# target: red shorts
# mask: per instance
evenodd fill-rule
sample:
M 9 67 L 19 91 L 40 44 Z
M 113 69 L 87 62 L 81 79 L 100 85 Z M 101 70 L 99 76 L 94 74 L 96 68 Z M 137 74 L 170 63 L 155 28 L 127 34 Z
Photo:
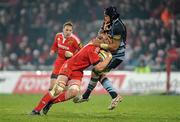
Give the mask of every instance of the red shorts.
M 60 70 L 62 66 L 66 60 L 64 59 L 56 58 L 56 60 L 55 60 L 53 69 L 52 74 L 58 75 Z
M 59 75 L 66 75 L 69 79 L 70 80 L 77 80 L 81 81 L 83 76 L 83 72 L 81 71 L 73 71 L 72 72 L 71 67 L 68 66 L 67 63 L 64 63 L 60 70 Z

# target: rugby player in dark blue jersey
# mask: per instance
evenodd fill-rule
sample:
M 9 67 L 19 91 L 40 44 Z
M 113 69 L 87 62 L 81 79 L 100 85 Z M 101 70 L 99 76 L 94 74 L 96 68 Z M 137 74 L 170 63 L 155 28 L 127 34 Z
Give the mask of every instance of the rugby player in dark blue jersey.
M 122 98 L 116 91 L 112 86 L 111 82 L 110 81 L 106 76 L 106 73 L 115 68 L 120 64 L 121 64 L 125 57 L 126 39 L 126 34 L 127 34 L 125 25 L 123 23 L 120 18 L 119 14 L 117 11 L 116 7 L 110 6 L 104 10 L 104 20 L 103 25 L 100 30 L 99 35 L 108 35 L 108 41 L 109 39 L 111 43 L 109 44 L 103 43 L 99 43 L 99 46 L 104 49 L 109 50 L 111 51 L 112 55 L 113 56 L 111 61 L 107 67 L 103 72 L 98 72 L 94 69 L 93 68 L 91 79 L 88 85 L 88 87 L 84 94 L 81 96 L 79 96 L 75 97 L 73 101 L 76 103 L 79 103 L 84 102 L 89 100 L 89 97 L 92 91 L 95 87 L 96 86 L 98 81 L 100 81 L 103 86 L 108 92 L 111 95 L 112 99 L 111 103 L 108 108 L 110 110 L 114 109 L 118 104 L 118 103 L 122 101 Z

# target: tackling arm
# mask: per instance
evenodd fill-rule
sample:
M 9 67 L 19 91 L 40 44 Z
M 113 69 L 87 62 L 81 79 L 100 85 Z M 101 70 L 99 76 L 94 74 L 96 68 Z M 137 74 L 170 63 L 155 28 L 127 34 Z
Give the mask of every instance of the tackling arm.
M 119 48 L 120 42 L 120 41 L 116 39 L 112 39 L 112 41 L 113 43 L 108 45 L 108 47 L 109 51 L 113 52 L 117 50 Z
M 114 38 L 110 38 L 107 34 L 103 34 L 103 36 L 101 36 L 102 34 L 96 38 L 92 40 L 92 42 L 94 45 L 106 50 L 108 50 L 112 52 L 116 51 L 118 48 L 120 44 L 120 36 L 116 36 L 116 35 L 112 37 Z
M 95 70 L 101 72 L 99 71 L 103 71 L 109 63 L 111 61 L 112 57 L 111 53 L 110 52 L 106 52 L 107 57 L 101 62 L 100 62 L 96 65 L 94 67 Z

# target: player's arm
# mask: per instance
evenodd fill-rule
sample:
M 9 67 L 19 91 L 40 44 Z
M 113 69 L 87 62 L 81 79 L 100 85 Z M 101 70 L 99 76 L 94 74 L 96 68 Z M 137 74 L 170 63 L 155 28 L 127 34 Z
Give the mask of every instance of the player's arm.
M 76 51 L 73 53 L 76 54 L 83 46 L 83 45 L 80 41 L 80 44 L 79 42 L 75 48 L 76 48 Z
M 73 53 L 69 51 L 65 51 L 65 56 L 66 58 L 70 58 L 74 55 L 83 47 L 81 43 L 77 45 L 79 46 L 76 47 L 76 51 Z
M 124 35 L 126 39 L 126 27 L 120 23 L 115 23 L 115 25 L 113 29 L 112 30 L 113 35 L 112 33 L 110 37 L 110 38 L 113 43 L 112 43 L 107 46 L 108 45 L 102 45 L 101 43 L 101 48 L 104 47 L 104 46 L 112 52 L 116 51 L 119 47 L 121 43 L 123 40 L 122 36 L 123 37 Z
M 98 47 L 94 48 L 90 48 L 87 52 L 89 59 L 89 60 L 94 67 L 94 69 L 100 72 L 101 71 L 105 69 L 105 68 L 109 63 L 112 58 L 112 56 L 110 52 L 104 52 L 104 55 L 106 55 L 104 60 L 102 61 L 101 62 L 101 57 L 99 55 L 100 48 Z
M 58 49 L 57 36 L 57 34 L 54 39 L 54 42 L 52 46 L 51 47 L 50 52 L 50 56 L 52 56 L 56 53 Z
M 120 39 L 121 41 L 121 36 L 119 35 L 114 35 L 114 36 L 110 38 L 113 43 L 109 44 L 100 44 L 101 49 L 102 48 L 106 48 L 105 49 L 110 51 L 113 52 L 117 50 L 118 49 L 121 42 Z
M 100 44 L 104 44 L 103 43 L 107 44 L 111 44 L 112 42 L 113 41 L 109 39 L 107 34 L 101 33 L 99 33 L 97 37 L 92 39 L 90 42 L 94 44 L 92 45 L 98 46 L 96 47 L 100 47 Z
M 120 42 L 121 36 L 119 35 L 115 35 L 112 37 L 108 37 L 110 36 L 102 34 L 98 36 L 96 36 L 98 37 L 92 40 L 92 41 L 94 45 L 106 50 L 110 50 L 112 52 L 117 50 L 120 44 Z
M 95 65 L 94 66 L 94 70 L 100 72 L 104 70 L 111 60 L 112 58 L 112 56 L 110 52 L 104 52 L 107 57 L 101 62 L 100 62 Z
M 70 58 L 74 55 L 83 47 L 81 42 L 79 38 L 76 37 L 74 41 L 73 45 L 76 49 L 76 51 L 74 52 L 69 51 L 65 51 L 65 56 L 66 58 Z
M 50 50 L 50 51 L 49 55 L 52 56 L 56 53 L 55 52 L 54 50 Z
M 107 34 L 104 34 L 103 38 L 101 39 L 105 42 L 104 43 L 100 43 L 99 46 L 100 47 L 106 50 L 110 50 L 112 52 L 116 51 L 119 47 L 122 40 L 122 36 L 124 35 L 124 31 L 126 31 L 126 28 L 119 23 L 118 22 L 114 28 L 113 28 L 111 36 Z

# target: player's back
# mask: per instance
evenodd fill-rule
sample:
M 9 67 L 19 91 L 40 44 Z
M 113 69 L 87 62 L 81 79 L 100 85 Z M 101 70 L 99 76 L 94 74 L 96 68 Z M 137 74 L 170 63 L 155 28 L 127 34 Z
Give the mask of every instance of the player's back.
M 80 70 L 82 71 L 89 66 L 97 63 L 98 61 L 99 63 L 100 57 L 98 55 L 100 48 L 95 46 L 92 44 L 88 44 L 82 48 L 79 52 L 70 59 L 67 61 L 68 65 L 70 65 L 71 70 Z

